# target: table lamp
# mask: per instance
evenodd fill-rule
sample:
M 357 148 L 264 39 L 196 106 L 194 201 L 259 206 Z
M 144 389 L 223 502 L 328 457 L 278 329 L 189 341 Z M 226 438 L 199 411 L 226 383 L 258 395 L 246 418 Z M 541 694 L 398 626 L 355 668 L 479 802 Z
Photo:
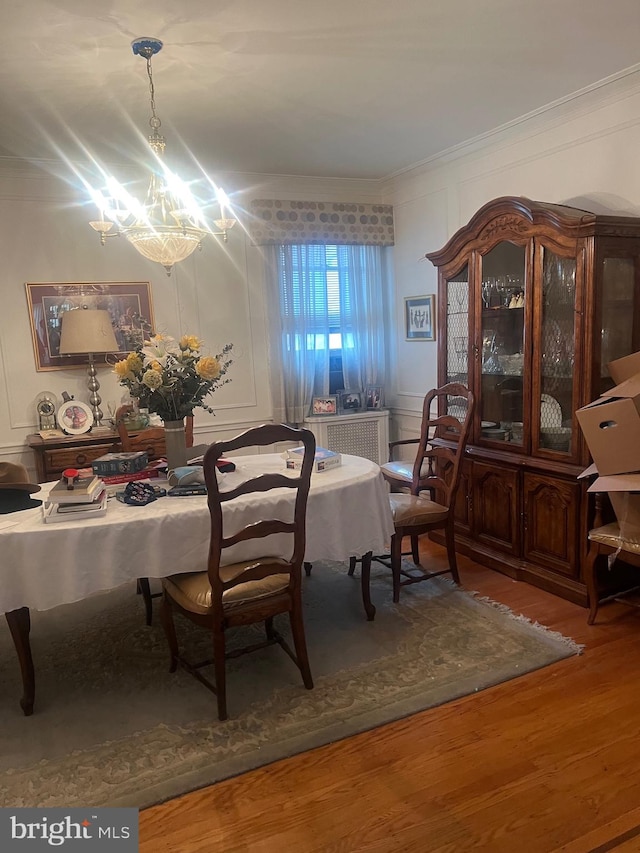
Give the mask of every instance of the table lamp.
M 89 360 L 88 371 L 88 387 L 90 391 L 89 403 L 92 409 L 95 426 L 100 427 L 104 412 L 100 409 L 101 398 L 98 393 L 99 387 L 94 360 L 94 354 L 103 354 L 120 351 L 114 332 L 109 312 L 106 310 L 90 309 L 84 306 L 63 313 L 61 319 L 61 335 L 59 351 L 60 355 L 86 354 Z

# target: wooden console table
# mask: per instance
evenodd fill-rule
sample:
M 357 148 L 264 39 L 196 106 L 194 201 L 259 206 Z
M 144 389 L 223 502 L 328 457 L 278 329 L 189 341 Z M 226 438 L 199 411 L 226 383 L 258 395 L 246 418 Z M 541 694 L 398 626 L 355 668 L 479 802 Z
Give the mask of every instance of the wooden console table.
M 38 434 L 27 435 L 27 444 L 34 451 L 38 483 L 43 483 L 59 479 L 64 469 L 69 467 L 82 468 L 90 465 L 93 460 L 109 452 L 122 450 L 117 430 L 93 435 L 89 433 L 75 436 L 64 436 L 45 440 Z M 149 441 L 145 443 L 145 430 L 128 433 L 132 439 L 137 439 L 135 449 L 148 451 L 149 461 L 163 456 L 165 452 L 164 442 L 153 435 L 154 431 L 150 431 Z

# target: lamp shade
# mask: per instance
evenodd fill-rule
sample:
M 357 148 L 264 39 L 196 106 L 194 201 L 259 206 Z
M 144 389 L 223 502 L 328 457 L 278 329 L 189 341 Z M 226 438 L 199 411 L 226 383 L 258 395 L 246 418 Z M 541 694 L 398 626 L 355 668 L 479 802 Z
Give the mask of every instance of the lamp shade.
M 105 310 L 91 309 L 74 309 L 63 313 L 61 320 L 61 335 L 59 351 L 61 355 L 117 352 L 120 348 L 116 340 L 109 312 Z

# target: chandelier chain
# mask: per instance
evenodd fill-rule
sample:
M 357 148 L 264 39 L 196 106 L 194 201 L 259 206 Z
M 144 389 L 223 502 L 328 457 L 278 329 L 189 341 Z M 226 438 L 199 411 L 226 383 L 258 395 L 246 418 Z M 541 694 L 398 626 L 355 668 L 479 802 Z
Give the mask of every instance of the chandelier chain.
M 161 125 L 161 119 L 156 115 L 155 92 L 151 60 L 151 56 L 147 56 L 146 60 L 149 83 L 150 101 L 151 112 L 152 114 L 149 123 L 153 130 L 157 132 Z

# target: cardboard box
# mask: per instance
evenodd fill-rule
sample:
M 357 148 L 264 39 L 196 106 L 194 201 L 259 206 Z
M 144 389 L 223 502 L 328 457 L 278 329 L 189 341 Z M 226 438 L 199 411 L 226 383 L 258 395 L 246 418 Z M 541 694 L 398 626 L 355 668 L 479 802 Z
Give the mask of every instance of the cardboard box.
M 630 542 L 640 544 L 640 474 L 622 474 L 610 476 L 599 476 L 588 489 L 589 492 L 607 492 L 620 529 L 621 537 Z M 591 469 L 587 469 L 581 476 L 585 476 Z
M 618 385 L 640 373 L 640 351 L 608 363 L 607 367 L 614 382 Z
M 600 475 L 609 475 L 640 471 L 640 374 L 636 374 L 607 392 L 597 400 L 578 410 L 576 415 L 593 459 Z
M 589 492 L 607 493 L 620 528 L 621 538 L 640 545 L 640 351 L 611 362 L 607 366 L 616 386 L 595 401 L 575 412 L 594 462 L 578 478 L 597 477 L 588 488 Z
M 112 475 L 134 473 L 143 469 L 148 465 L 148 455 L 146 451 L 138 451 L 136 452 L 114 452 L 105 454 L 92 461 L 92 467 L 95 474 L 102 475 Z

